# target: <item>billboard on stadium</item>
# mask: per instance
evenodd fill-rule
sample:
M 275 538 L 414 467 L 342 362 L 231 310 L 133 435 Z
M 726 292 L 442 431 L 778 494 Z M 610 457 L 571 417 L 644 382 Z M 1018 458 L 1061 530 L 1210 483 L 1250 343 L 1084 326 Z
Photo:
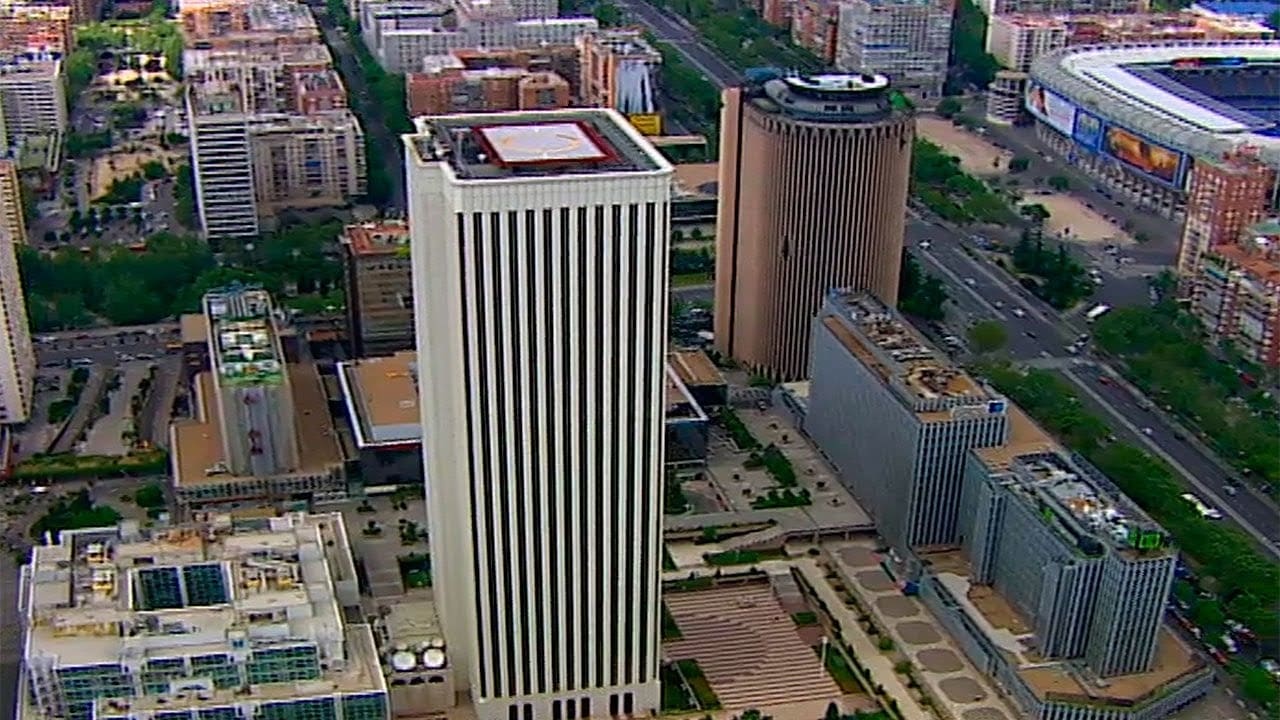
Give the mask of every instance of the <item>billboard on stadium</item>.
M 1068 137 L 1072 135 L 1076 113 L 1076 108 L 1073 103 L 1046 89 L 1038 83 L 1029 81 L 1024 104 L 1032 115 L 1041 120 Z
M 1099 117 L 1083 110 L 1078 109 L 1072 134 L 1073 139 L 1081 146 L 1091 151 L 1097 152 L 1103 133 L 1103 123 Z
M 1146 139 L 1134 133 L 1114 125 L 1107 125 L 1101 147 L 1102 152 L 1116 159 L 1131 169 L 1159 182 L 1175 187 L 1181 187 L 1181 178 L 1185 163 L 1184 154 Z

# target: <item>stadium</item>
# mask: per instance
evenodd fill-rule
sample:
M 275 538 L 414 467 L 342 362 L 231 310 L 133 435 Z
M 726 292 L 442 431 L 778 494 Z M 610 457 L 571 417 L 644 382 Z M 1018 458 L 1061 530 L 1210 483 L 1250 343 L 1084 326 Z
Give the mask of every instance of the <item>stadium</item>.
M 1198 162 L 1205 163 L 1233 155 L 1248 155 L 1271 167 L 1280 169 L 1280 40 L 1077 46 L 1045 55 L 1032 63 L 1024 106 L 1035 120 L 1039 137 L 1059 153 L 1141 207 L 1178 220 L 1184 216 L 1186 188 Z

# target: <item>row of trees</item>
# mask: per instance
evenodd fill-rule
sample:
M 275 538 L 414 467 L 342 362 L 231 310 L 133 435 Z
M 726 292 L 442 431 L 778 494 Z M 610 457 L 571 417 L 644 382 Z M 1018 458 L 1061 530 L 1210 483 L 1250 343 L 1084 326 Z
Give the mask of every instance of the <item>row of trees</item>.
M 946 315 L 945 304 L 949 298 L 944 285 L 940 279 L 923 271 L 918 262 L 909 251 L 904 251 L 900 269 L 898 309 L 908 315 L 930 321 L 942 321 Z
M 1040 232 L 1031 230 L 1024 230 L 1011 255 L 1014 268 L 1024 276 L 1019 279 L 1025 287 L 1057 309 L 1069 309 L 1092 294 L 1094 287 L 1083 266 L 1068 253 L 1065 245 L 1060 243 L 1054 248 L 1047 247 Z
M 1005 199 L 982 181 L 964 172 L 958 158 L 947 153 L 939 146 L 925 139 L 916 139 L 912 159 L 912 180 L 914 194 L 934 213 L 946 220 L 959 223 L 974 222 L 1006 225 L 1014 219 L 1014 215 Z
M 1203 432 L 1206 440 L 1221 457 L 1245 474 L 1250 474 L 1280 490 L 1280 445 L 1276 433 L 1277 414 L 1275 400 L 1255 386 L 1263 372 L 1234 357 L 1231 347 L 1213 348 L 1196 319 L 1180 311 L 1172 301 L 1154 307 L 1120 308 L 1098 319 L 1093 337 L 1097 346 L 1123 360 L 1127 375 L 1143 392 L 1169 408 L 1185 422 Z
M 973 0 L 961 0 L 957 5 L 952 27 L 951 55 L 946 86 L 946 95 L 958 94 L 969 88 L 984 90 L 994 80 L 995 74 L 1000 68 L 998 61 L 985 48 L 988 19 Z
M 980 367 L 982 375 L 1111 479 L 1127 495 L 1165 527 L 1182 551 L 1198 565 L 1201 588 L 1213 593 L 1223 608 L 1223 617 L 1230 616 L 1254 629 L 1263 641 L 1274 643 L 1280 633 L 1280 568 L 1263 557 L 1241 532 L 1204 518 L 1180 497 L 1182 489 L 1169 466 L 1129 443 L 1110 441 L 1111 431 L 1103 421 L 1086 411 L 1068 383 L 1049 371 L 1021 370 L 1001 363 Z M 1219 628 L 1205 628 L 1206 637 Z
M 771 25 L 763 20 L 749 3 L 732 0 L 658 0 L 655 4 L 668 8 L 686 18 L 698 28 L 702 36 L 736 68 L 777 67 L 809 72 L 822 70 L 825 65 L 822 59 L 805 49 L 791 43 L 789 30 Z
M 46 255 L 23 245 L 19 257 L 31 324 L 38 332 L 91 326 L 99 317 L 115 325 L 144 324 L 198 309 L 200 298 L 207 290 L 234 282 L 258 283 L 281 297 L 317 295 L 331 297 L 340 287 L 341 266 L 324 252 L 340 230 L 339 223 L 299 226 L 262 237 L 228 254 L 225 264 L 219 265 L 208 245 L 194 238 L 163 233 L 150 237 L 141 253 L 120 247 L 89 249 L 64 248 Z

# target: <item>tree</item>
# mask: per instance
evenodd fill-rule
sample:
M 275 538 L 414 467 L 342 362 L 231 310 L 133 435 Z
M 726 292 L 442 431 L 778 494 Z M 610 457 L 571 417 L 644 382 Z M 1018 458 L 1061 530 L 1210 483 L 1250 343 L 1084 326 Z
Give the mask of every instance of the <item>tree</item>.
M 968 329 L 967 335 L 970 343 L 977 352 L 984 354 L 994 352 L 1002 348 L 1007 344 L 1008 338 L 1007 330 L 1000 322 L 993 320 L 984 320 L 976 323 Z
M 147 180 L 156 180 L 161 179 L 167 176 L 167 171 L 163 163 L 155 160 L 152 160 L 145 163 L 142 167 L 143 176 Z
M 899 295 L 898 308 L 904 313 L 927 320 L 941 321 L 945 316 L 945 304 L 948 299 L 945 287 L 939 279 L 923 272 L 912 255 L 904 251 L 900 269 Z
M 967 86 L 984 90 L 992 82 L 1000 65 L 985 48 L 988 18 L 972 0 L 961 0 L 957 6 L 952 28 L 951 59 L 946 91 L 951 94 L 962 92 Z
M 146 509 L 163 507 L 165 503 L 165 499 L 163 486 L 157 483 L 152 483 L 141 488 L 134 493 L 134 501 L 138 506 Z
M 1008 167 L 1009 172 L 1014 173 L 1020 173 L 1025 171 L 1029 168 L 1030 162 L 1028 158 L 1020 156 L 1015 156 L 1010 161 Z
M 841 713 L 837 705 L 834 701 L 829 703 L 824 714 L 823 720 L 841 720 Z
M 618 7 L 608 0 L 601 0 L 596 5 L 593 12 L 594 16 L 602 27 L 616 27 L 622 24 L 623 20 L 622 14 Z
M 1054 175 L 1049 177 L 1046 182 L 1051 189 L 1061 192 L 1066 192 L 1070 187 L 1070 181 L 1065 176 L 1059 175 Z
M 1022 205 L 1019 209 L 1019 213 L 1030 220 L 1037 225 L 1041 225 L 1050 218 L 1050 212 L 1043 204 L 1035 203 Z
M 960 102 L 954 98 L 950 97 L 941 99 L 935 108 L 935 112 L 940 116 L 946 118 L 951 118 L 963 110 Z
M 1243 691 L 1246 697 L 1262 705 L 1270 705 L 1280 700 L 1280 694 L 1275 681 L 1267 670 L 1257 666 L 1248 668 L 1243 679 Z
M 52 230 L 47 230 L 43 235 L 43 240 L 45 244 L 54 244 L 57 240 L 58 236 L 56 232 Z

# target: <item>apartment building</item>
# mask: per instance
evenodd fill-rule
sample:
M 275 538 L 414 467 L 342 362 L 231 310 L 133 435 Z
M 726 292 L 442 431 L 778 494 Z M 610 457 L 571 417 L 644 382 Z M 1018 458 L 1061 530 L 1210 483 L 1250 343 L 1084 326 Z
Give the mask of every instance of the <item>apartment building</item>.
M 406 98 L 410 116 L 431 115 L 470 112 L 491 112 L 517 110 L 549 110 L 569 107 L 574 101 L 568 81 L 552 72 L 532 71 L 519 68 L 490 68 L 470 70 L 455 55 L 428 57 L 424 62 L 425 72 L 407 74 L 406 79 Z
M 253 119 L 250 129 L 256 210 L 260 216 L 270 216 L 282 210 L 340 206 L 367 192 L 367 168 L 363 132 L 354 114 L 348 112 L 301 115 L 264 116 Z
M 1003 68 L 1022 73 L 1028 73 L 1032 61 L 1044 54 L 1066 47 L 1069 41 L 1068 20 L 1063 16 L 1016 14 L 994 16 L 989 19 L 986 41 L 986 51 L 995 57 Z
M 913 560 L 920 568 L 918 595 L 977 669 L 993 677 L 1023 717 L 1083 720 L 1162 720 L 1203 697 L 1214 685 L 1214 670 L 1204 658 L 1161 622 L 1177 559 L 1165 532 L 1089 464 L 1065 451 L 1016 407 L 1009 407 L 1009 440 L 1000 446 L 972 450 L 967 456 L 959 515 L 962 519 L 961 546 L 914 548 Z
M 761 0 L 760 7 L 761 18 L 766 22 L 778 28 L 790 28 L 793 21 L 794 10 L 797 0 Z
M 954 0 L 851 0 L 841 4 L 839 12 L 837 46 L 835 64 L 842 71 L 853 73 L 872 71 L 886 75 L 896 88 L 914 99 L 931 104 L 940 98 L 946 76 Z
M 312 14 L 305 4 L 291 0 L 182 0 L 178 13 L 186 47 L 252 51 L 273 49 L 294 45 L 313 45 L 321 43 L 320 31 Z
M 30 332 L 17 255 L 18 246 L 26 242 L 18 175 L 13 161 L 0 160 L 0 425 L 22 423 L 28 419 L 34 392 L 36 361 Z
M 53 56 L 65 56 L 73 48 L 71 30 L 72 7 L 60 5 L 30 5 L 7 2 L 0 5 L 0 62 L 34 59 Z
M 298 513 L 275 517 L 211 515 L 190 524 L 149 528 L 128 520 L 116 526 L 64 531 L 52 544 L 37 545 L 22 572 L 21 612 L 26 638 L 21 657 L 25 690 L 19 694 L 18 720 L 177 718 L 386 720 L 389 716 L 388 691 L 373 633 L 368 624 L 351 622 L 341 609 L 361 601 L 347 530 L 341 513 L 309 515 Z
M 970 449 L 1003 445 L 1007 436 L 1007 400 L 954 365 L 890 307 L 868 294 L 832 289 L 813 323 L 810 390 L 803 428 L 838 470 L 842 481 L 874 517 L 880 534 L 899 551 L 916 546 L 957 543 L 962 531 L 958 511 L 963 483 L 964 460 Z
M 1203 254 L 1187 283 L 1190 287 L 1191 312 L 1199 318 L 1215 339 L 1229 341 L 1249 360 L 1268 368 L 1280 368 L 1280 220 L 1273 219 L 1247 227 L 1238 243 L 1214 247 Z
M 1203 254 L 1217 247 L 1234 244 L 1243 236 L 1245 229 L 1265 217 L 1278 191 L 1276 170 L 1247 153 L 1237 153 L 1218 158 L 1201 157 L 1196 159 L 1189 173 L 1185 219 L 1179 252 L 1177 269 L 1181 278 L 1193 277 Z
M 460 61 L 465 69 L 472 70 L 495 68 L 516 68 L 532 72 L 553 73 L 569 83 L 570 98 L 581 98 L 579 52 L 574 44 L 562 45 L 546 45 L 533 48 L 513 49 L 468 48 L 451 51 L 446 61 L 442 58 L 426 58 L 423 62 L 423 68 L 429 70 L 442 60 L 447 67 L 455 60 Z
M 191 154 L 202 230 L 206 237 L 247 237 L 259 233 L 261 220 L 288 208 L 309 208 L 344 205 L 367 191 L 367 168 L 362 127 L 346 105 L 345 91 L 339 76 L 327 63 L 329 55 L 320 45 L 306 51 L 293 47 L 274 55 L 274 62 L 251 63 L 252 53 L 237 61 L 233 52 L 188 51 L 193 63 L 186 97 Z
M 327 408 L 327 400 L 315 364 L 288 362 L 282 341 L 282 329 L 270 297 L 264 290 L 236 286 L 209 292 L 203 299 L 204 314 L 183 321 L 184 341 L 204 346 L 210 369 L 196 373 L 192 382 L 194 418 L 174 422 L 170 427 L 171 467 L 174 494 L 182 507 L 189 510 L 233 502 L 290 503 L 346 496 L 343 458 Z
M 835 60 L 838 34 L 840 4 L 834 0 L 796 0 L 792 9 L 791 34 L 792 43 L 809 50 L 828 64 L 833 64 Z
M 584 106 L 613 108 L 627 117 L 637 116 L 656 117 L 659 112 L 658 102 L 662 57 L 647 41 L 639 29 L 607 29 L 586 33 L 577 39 L 581 65 L 580 98 Z M 659 128 L 650 134 L 661 134 Z
M 516 4 L 502 0 L 484 3 L 446 5 L 435 0 L 387 0 L 383 2 L 367 2 L 362 5 L 362 32 L 366 45 L 382 67 L 389 72 L 404 73 L 421 71 L 424 57 L 449 54 L 462 48 L 516 49 L 535 49 L 547 46 L 573 45 L 579 36 L 598 29 L 598 22 L 593 18 L 520 17 Z
M 348 315 L 348 332 L 354 356 L 361 357 L 414 349 L 413 299 L 408 225 L 404 222 L 383 220 L 347 226 L 339 238 L 343 251 L 343 263 Z
M 4 125 L 4 133 L 10 145 L 27 136 L 46 136 L 65 132 L 67 125 L 67 108 L 62 60 L 56 59 L 13 63 L 0 65 L 0 117 Z

